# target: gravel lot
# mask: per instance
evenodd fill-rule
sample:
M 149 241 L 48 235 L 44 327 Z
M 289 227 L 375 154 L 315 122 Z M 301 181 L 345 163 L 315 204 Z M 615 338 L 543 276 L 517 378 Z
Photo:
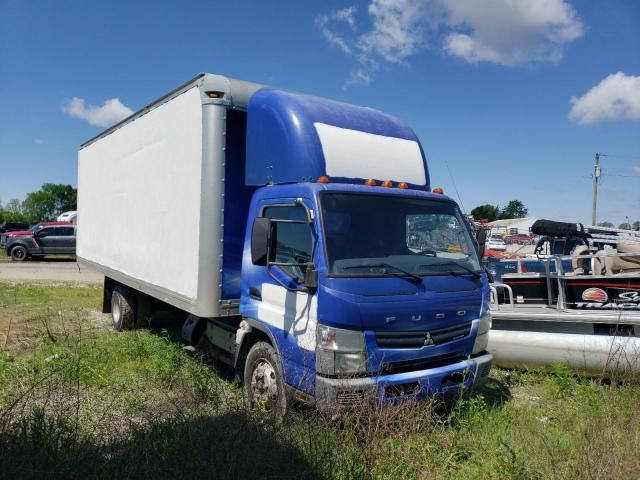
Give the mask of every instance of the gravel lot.
M 88 267 L 77 264 L 75 260 L 58 258 L 53 257 L 35 261 L 19 262 L 10 261 L 8 258 L 0 258 L 0 280 L 17 281 L 50 281 L 92 283 L 102 283 L 104 276 Z M 508 245 L 507 252 L 511 253 L 516 251 L 520 254 L 531 253 L 534 246 Z M 4 254 L 0 249 L 0 255 Z
M 51 281 L 70 282 L 93 283 L 102 283 L 104 276 L 96 271 L 84 266 L 79 265 L 75 260 L 67 259 L 57 259 L 53 258 L 36 261 L 18 262 L 6 261 L 0 262 L 0 280 L 19 281 Z

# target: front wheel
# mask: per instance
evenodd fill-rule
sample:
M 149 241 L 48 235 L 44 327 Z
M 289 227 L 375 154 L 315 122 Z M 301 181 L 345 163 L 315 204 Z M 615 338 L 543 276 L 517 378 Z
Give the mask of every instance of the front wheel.
M 11 257 L 13 261 L 23 261 L 27 260 L 28 256 L 28 252 L 26 248 L 22 246 L 18 245 L 18 246 L 13 247 L 11 251 Z
M 244 370 L 244 383 L 247 393 L 250 406 L 265 411 L 278 423 L 282 421 L 286 414 L 288 407 L 288 402 L 284 380 L 277 354 L 272 346 L 265 342 L 258 342 L 251 347 L 247 357 Z

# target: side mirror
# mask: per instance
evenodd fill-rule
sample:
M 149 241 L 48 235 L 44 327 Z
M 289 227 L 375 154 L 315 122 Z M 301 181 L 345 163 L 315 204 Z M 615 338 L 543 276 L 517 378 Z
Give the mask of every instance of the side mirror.
M 251 252 L 252 264 L 260 266 L 266 266 L 267 264 L 269 249 L 269 243 L 271 228 L 271 223 L 269 218 L 263 217 L 256 217 L 253 223 L 251 242 Z
M 305 272 L 305 277 L 304 282 L 305 286 L 309 291 L 313 291 L 317 289 L 318 285 L 318 271 L 313 268 L 313 264 L 309 263 Z

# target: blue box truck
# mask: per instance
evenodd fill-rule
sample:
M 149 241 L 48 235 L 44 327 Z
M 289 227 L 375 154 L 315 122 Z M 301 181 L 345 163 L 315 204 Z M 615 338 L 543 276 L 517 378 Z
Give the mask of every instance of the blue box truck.
M 115 329 L 143 327 L 153 302 L 163 302 L 189 314 L 182 328 L 188 342 L 208 341 L 218 357 L 233 365 L 245 385 L 250 402 L 282 415 L 294 398 L 327 409 L 373 401 L 384 403 L 466 389 L 487 379 L 493 357 L 486 350 L 490 322 L 489 285 L 468 226 L 455 201 L 432 191 L 423 148 L 412 129 L 396 118 L 376 110 L 203 73 L 82 145 L 78 157 L 78 260 L 105 274 L 104 312 L 111 312 Z

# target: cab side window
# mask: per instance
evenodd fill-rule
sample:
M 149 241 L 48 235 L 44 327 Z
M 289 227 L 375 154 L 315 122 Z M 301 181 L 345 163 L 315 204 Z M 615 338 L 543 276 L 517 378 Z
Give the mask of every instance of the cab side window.
M 274 220 L 280 220 L 284 222 L 276 222 L 274 226 L 277 240 L 275 256 L 275 261 L 284 272 L 299 282 L 303 281 L 307 268 L 307 264 L 312 261 L 313 239 L 307 217 L 307 213 L 303 206 L 272 206 L 263 208 L 263 216 Z
M 49 227 L 41 229 L 37 232 L 37 236 L 40 237 L 46 237 L 55 236 L 55 229 L 50 227 Z
M 59 236 L 73 236 L 74 234 L 74 228 L 72 227 L 58 227 L 56 230 L 56 235 Z

